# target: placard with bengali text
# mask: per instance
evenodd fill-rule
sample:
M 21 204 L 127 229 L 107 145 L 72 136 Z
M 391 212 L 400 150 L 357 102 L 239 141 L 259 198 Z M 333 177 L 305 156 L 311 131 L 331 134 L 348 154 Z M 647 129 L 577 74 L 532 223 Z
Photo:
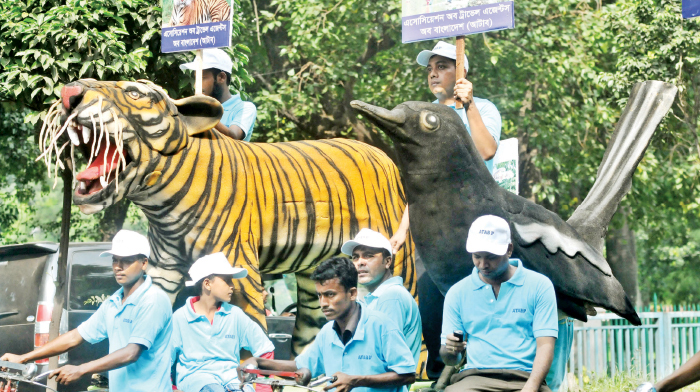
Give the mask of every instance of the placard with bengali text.
M 162 0 L 163 24 L 161 32 L 161 52 L 165 53 L 196 50 L 200 49 L 228 47 L 231 45 L 233 10 L 231 6 L 231 0 Z
M 402 43 L 453 37 L 512 28 L 514 27 L 514 1 L 488 0 L 402 0 Z

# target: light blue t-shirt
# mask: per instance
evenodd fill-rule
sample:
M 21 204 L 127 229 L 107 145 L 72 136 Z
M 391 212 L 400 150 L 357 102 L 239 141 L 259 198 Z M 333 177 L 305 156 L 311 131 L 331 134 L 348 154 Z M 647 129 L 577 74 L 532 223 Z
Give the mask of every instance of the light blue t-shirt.
M 108 338 L 110 354 L 132 343 L 139 344 L 145 348 L 136 362 L 120 368 L 109 371 L 109 391 L 172 392 L 170 376 L 170 344 L 172 329 L 172 313 L 170 301 L 165 293 L 152 284 L 151 278 L 147 276 L 141 286 L 122 304 L 123 287 L 101 304 L 97 311 L 86 321 L 77 328 L 78 332 L 85 341 L 94 344 Z
M 216 384 L 224 386 L 233 383 L 238 383 L 237 370 L 240 360 L 240 350 L 244 348 L 257 357 L 274 350 L 274 346 L 260 326 L 251 320 L 240 308 L 224 302 L 215 314 L 212 324 L 204 315 L 196 314 L 192 308 L 192 300 L 197 297 L 189 297 L 184 306 L 177 310 L 173 316 L 172 363 L 177 362 L 177 388 L 185 392 L 199 392 L 205 385 Z
M 422 324 L 417 303 L 408 291 L 403 285 L 403 279 L 399 276 L 395 276 L 385 281 L 373 292 L 366 295 L 364 299 L 368 309 L 380 312 L 396 323 L 399 328 L 402 332 L 409 347 L 414 357 L 414 361 L 418 364 L 421 348 L 422 328 Z
M 344 346 L 333 327 L 334 320 L 325 324 L 311 345 L 300 355 L 295 360 L 298 369 L 308 368 L 313 378 L 322 374 L 331 375 L 337 372 L 342 372 L 349 375 L 374 375 L 386 373 L 391 371 L 401 374 L 415 373 L 416 367 L 412 354 L 396 324 L 380 313 L 369 309 L 363 303 L 359 302 L 361 309 L 360 319 L 351 340 Z M 406 385 L 398 387 L 377 388 L 361 387 L 352 388 L 354 392 L 407 392 Z
M 244 141 L 250 141 L 256 118 L 257 110 L 255 105 L 251 102 L 244 101 L 240 98 L 240 94 L 236 94 L 222 104 L 224 112 L 220 122 L 226 126 L 236 125 L 240 127 L 245 133 Z
M 536 338 L 546 336 L 557 338 L 558 330 L 556 299 L 553 285 L 547 277 L 523 267 L 519 259 L 511 259 L 511 265 L 517 265 L 517 271 L 509 280 L 501 284 L 497 300 L 491 286 L 482 281 L 478 275 L 478 270 L 474 268 L 472 274 L 461 280 L 449 289 L 445 297 L 441 340 L 441 344 L 445 344 L 447 335 L 456 330 L 462 330 L 467 343 L 467 369 L 507 369 L 531 372 L 536 352 Z
M 500 114 L 498 110 L 494 104 L 488 100 L 476 97 L 473 97 L 473 101 L 477 108 L 484 124 L 498 145 L 500 141 L 502 122 Z M 454 104 L 450 105 L 447 105 L 455 110 L 462 120 L 468 132 L 471 136 L 471 132 L 466 113 L 465 108 L 457 110 Z M 490 172 L 493 173 L 493 159 L 484 162 Z M 440 103 L 436 99 L 433 103 Z

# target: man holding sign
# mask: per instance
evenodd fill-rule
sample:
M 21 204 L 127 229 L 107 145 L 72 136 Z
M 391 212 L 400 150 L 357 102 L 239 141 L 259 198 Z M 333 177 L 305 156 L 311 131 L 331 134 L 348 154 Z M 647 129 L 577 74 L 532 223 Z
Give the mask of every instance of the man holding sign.
M 466 79 L 468 68 L 468 58 L 464 55 L 465 78 L 456 79 L 456 46 L 440 40 L 432 50 L 422 50 L 416 58 L 419 65 L 426 67 L 427 72 L 428 86 L 437 99 L 432 103 L 439 103 L 452 107 L 463 121 L 467 130 L 471 136 L 489 171 L 493 172 L 493 158 L 496 153 L 501 132 L 501 116 L 495 105 L 488 100 L 473 96 L 473 84 Z M 404 211 L 404 213 L 400 227 L 390 240 L 394 254 L 398 251 L 405 242 L 409 225 L 408 206 Z M 464 107 L 460 109 L 456 109 L 456 102 L 459 98 Z
M 216 130 L 225 135 L 237 140 L 250 141 L 257 113 L 255 105 L 251 102 L 243 101 L 238 93 L 235 97 L 230 92 L 229 87 L 233 65 L 231 59 L 227 53 L 220 49 L 203 49 L 202 64 L 202 93 L 216 99 L 223 105 L 224 113 L 220 122 L 215 126 Z M 181 70 L 197 70 L 197 61 L 180 65 Z

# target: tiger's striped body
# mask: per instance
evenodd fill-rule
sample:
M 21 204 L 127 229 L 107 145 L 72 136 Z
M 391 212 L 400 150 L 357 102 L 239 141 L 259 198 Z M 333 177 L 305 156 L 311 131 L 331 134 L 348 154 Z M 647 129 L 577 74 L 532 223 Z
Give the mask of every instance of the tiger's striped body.
M 217 22 L 226 21 L 231 19 L 231 8 L 229 4 L 226 0 L 173 0 L 173 7 L 170 22 L 170 27 L 182 26 L 195 24 Z
M 215 252 L 224 252 L 232 264 L 248 269 L 248 277 L 237 282 L 234 302 L 265 326 L 261 273 L 296 273 L 298 284 L 298 313 L 293 347 L 298 352 L 311 342 L 325 320 L 320 312 L 314 284 L 308 277 L 318 263 L 340 252 L 340 246 L 363 228 L 372 228 L 390 237 L 398 228 L 406 202 L 397 168 L 382 151 L 361 142 L 341 139 L 279 143 L 249 143 L 232 140 L 211 129 L 221 115 L 221 106 L 211 98 L 199 96 L 173 102 L 153 84 L 125 82 L 102 82 L 83 80 L 72 84 L 81 87 L 85 93 L 73 113 L 92 113 L 103 112 L 105 127 L 109 133 L 122 132 L 130 163 L 119 177 L 119 190 L 112 181 L 101 191 L 87 195 L 74 194 L 74 201 L 85 212 L 94 212 L 125 197 L 143 210 L 150 224 L 148 236 L 152 249 L 152 266 L 148 272 L 155 282 L 174 297 L 183 284 L 189 267 L 196 258 Z M 415 297 L 416 285 L 413 258 L 414 246 L 409 236 L 407 244 L 395 257 L 394 274 L 403 277 L 406 286 Z

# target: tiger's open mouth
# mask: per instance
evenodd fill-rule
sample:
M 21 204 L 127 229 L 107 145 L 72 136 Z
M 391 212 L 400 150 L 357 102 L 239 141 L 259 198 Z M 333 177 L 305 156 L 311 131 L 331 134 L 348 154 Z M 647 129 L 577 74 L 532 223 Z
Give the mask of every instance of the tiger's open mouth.
M 64 169 L 64 165 L 60 157 L 66 148 L 70 149 L 69 169 L 73 171 L 74 178 L 77 182 L 74 193 L 74 203 L 79 204 L 96 204 L 103 201 L 109 195 L 100 195 L 103 190 L 109 188 L 108 194 L 119 192 L 119 182 L 123 181 L 135 162 L 129 150 L 128 141 L 133 135 L 124 131 L 124 125 L 115 107 L 100 97 L 88 103 L 76 102 L 75 107 L 65 100 L 62 108 L 60 100 L 50 108 L 41 131 L 39 142 L 43 152 L 36 160 L 43 159 L 49 169 L 49 175 L 51 175 L 51 164 L 54 163 L 54 187 L 57 181 L 58 168 Z M 83 165 L 76 158 L 76 152 L 83 158 L 86 165 L 84 169 L 76 173 L 77 169 Z

